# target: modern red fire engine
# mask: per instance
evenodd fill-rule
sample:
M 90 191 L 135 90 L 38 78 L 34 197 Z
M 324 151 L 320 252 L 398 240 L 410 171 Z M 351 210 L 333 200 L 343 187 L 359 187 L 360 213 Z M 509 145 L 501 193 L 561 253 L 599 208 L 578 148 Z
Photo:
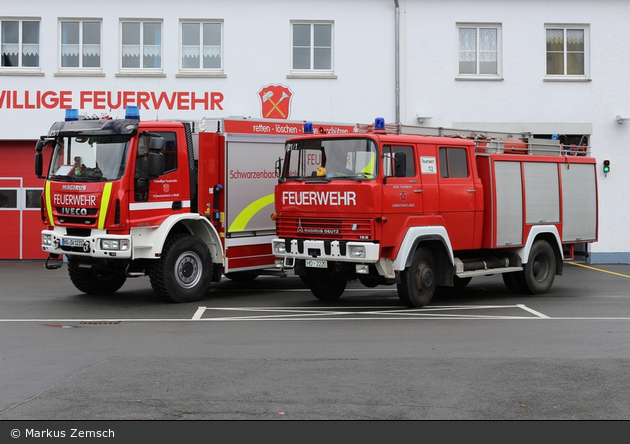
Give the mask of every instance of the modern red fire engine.
M 70 279 L 78 290 L 90 294 L 110 294 L 121 288 L 127 278 L 148 275 L 153 290 L 164 299 L 175 302 L 196 301 L 205 295 L 213 281 L 219 281 L 223 275 L 236 280 L 250 280 L 261 274 L 282 274 L 286 272 L 276 267 L 270 244 L 275 235 L 275 226 L 269 215 L 273 212 L 273 190 L 277 180 L 274 162 L 282 155 L 286 138 L 302 133 L 302 122 L 242 119 L 217 119 L 192 122 L 140 120 L 138 107 L 129 107 L 124 119 L 79 117 L 78 110 L 66 110 L 66 120 L 55 123 L 46 136 L 42 136 L 36 145 L 35 170 L 38 177 L 46 179 L 41 201 L 41 218 L 46 227 L 42 232 L 42 249 L 50 254 L 45 264 L 48 269 L 60 268 L 66 260 Z M 43 175 L 44 164 L 42 151 L 47 147 L 51 149 L 47 175 Z
M 396 283 L 400 299 L 407 307 L 423 307 L 431 301 L 437 286 L 465 286 L 475 276 L 501 274 L 508 289 L 514 293 L 546 293 L 563 269 L 563 261 L 581 254 L 588 255 L 587 244 L 598 239 L 598 214 L 596 162 L 584 145 L 578 150 L 567 150 L 557 140 L 537 138 L 525 133 L 515 138 L 501 137 L 496 134 L 466 133 L 441 128 L 431 131 L 417 127 L 387 126 L 381 118 L 354 134 L 310 134 L 312 125 L 305 125 L 305 135 L 287 140 L 279 181 L 275 189 L 275 210 L 277 238 L 272 241 L 273 252 L 287 269 L 293 268 L 319 300 L 335 300 L 342 295 L 349 280 L 358 280 L 368 287 Z

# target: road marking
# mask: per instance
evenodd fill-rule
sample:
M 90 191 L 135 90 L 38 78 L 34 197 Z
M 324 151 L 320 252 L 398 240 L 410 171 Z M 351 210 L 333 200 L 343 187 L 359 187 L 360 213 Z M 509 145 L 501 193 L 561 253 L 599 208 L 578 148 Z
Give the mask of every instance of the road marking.
M 322 307 L 215 307 L 199 306 L 191 318 L 157 318 L 153 319 L 133 318 L 103 319 L 0 319 L 0 323 L 39 323 L 43 326 L 53 326 L 65 328 L 87 326 L 84 324 L 107 324 L 165 322 L 203 322 L 270 321 L 347 321 L 419 320 L 569 320 L 630 321 L 630 317 L 550 317 L 521 304 L 515 305 L 429 306 L 417 309 L 398 307 L 385 308 L 376 306 Z M 480 310 L 494 311 L 494 314 L 482 313 L 473 313 Z M 498 312 L 498 310 L 512 309 L 512 313 L 508 314 Z M 517 314 L 523 310 L 526 314 Z M 203 318 L 204 313 L 210 316 Z
M 630 275 L 627 275 L 610 271 L 582 264 L 570 262 L 567 262 L 567 263 L 589 269 L 619 276 L 627 278 L 630 278 Z
M 550 319 L 549 317 L 532 309 L 521 304 L 518 304 L 517 306 L 522 309 L 527 311 L 541 318 L 546 319 Z

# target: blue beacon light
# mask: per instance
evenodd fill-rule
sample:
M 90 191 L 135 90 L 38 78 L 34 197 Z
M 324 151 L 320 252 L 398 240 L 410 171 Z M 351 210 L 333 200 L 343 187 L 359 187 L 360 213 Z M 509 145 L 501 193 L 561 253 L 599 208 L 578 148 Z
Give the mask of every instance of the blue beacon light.
M 66 109 L 65 114 L 65 121 L 78 121 L 79 119 L 78 109 Z
M 313 124 L 310 122 L 305 122 L 304 125 L 303 130 L 303 134 L 314 134 Z
M 125 119 L 130 119 L 139 120 L 140 118 L 139 111 L 139 107 L 137 106 L 127 106 L 126 109 Z
M 374 130 L 377 131 L 385 130 L 385 122 L 384 118 L 380 117 L 379 117 L 375 119 Z

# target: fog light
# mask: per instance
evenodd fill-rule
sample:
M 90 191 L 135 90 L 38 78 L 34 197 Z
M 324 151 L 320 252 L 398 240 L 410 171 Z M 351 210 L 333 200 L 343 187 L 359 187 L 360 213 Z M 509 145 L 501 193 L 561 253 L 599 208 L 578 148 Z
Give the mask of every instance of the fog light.
M 42 244 L 47 246 L 51 246 L 52 244 L 52 236 L 50 235 L 45 234 L 43 235 L 42 236 Z
M 361 258 L 365 258 L 366 256 L 366 251 L 364 246 L 360 245 L 350 245 L 348 248 L 348 253 L 349 257 L 356 259 Z
M 357 274 L 369 274 L 369 266 L 364 264 L 358 264 L 355 266 L 355 270 Z

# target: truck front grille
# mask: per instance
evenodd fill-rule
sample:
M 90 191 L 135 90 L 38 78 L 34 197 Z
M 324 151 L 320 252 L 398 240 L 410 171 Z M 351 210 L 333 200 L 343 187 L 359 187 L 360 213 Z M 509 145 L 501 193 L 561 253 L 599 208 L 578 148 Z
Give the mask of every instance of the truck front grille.
M 282 238 L 321 239 L 340 240 L 374 240 L 374 224 L 372 220 L 368 219 L 342 219 L 308 218 L 280 217 L 276 221 L 276 225 L 277 235 Z

